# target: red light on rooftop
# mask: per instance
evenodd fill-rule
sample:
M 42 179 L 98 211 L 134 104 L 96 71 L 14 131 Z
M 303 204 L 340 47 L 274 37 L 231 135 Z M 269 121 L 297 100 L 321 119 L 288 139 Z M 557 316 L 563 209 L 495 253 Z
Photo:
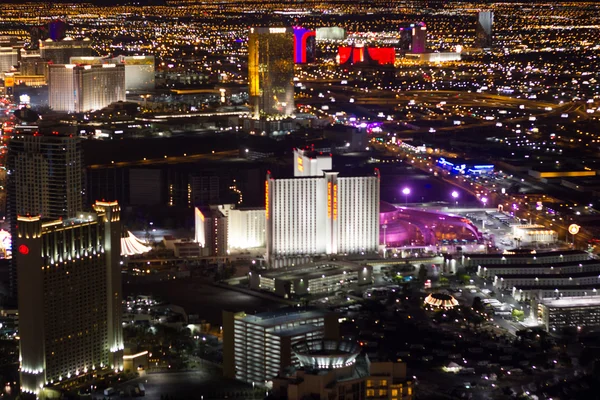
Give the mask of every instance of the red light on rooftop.
M 23 255 L 25 255 L 29 254 L 29 247 L 23 244 L 18 247 L 18 252 Z

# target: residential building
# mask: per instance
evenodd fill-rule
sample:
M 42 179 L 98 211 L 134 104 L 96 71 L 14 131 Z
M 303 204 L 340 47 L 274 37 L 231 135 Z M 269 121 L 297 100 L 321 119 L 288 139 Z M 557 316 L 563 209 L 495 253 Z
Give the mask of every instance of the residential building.
M 276 376 L 285 368 L 291 365 L 299 365 L 299 361 L 292 352 L 292 346 L 299 342 L 315 339 L 339 339 L 339 325 L 336 315 L 319 310 L 291 309 L 286 309 L 271 313 L 262 313 L 253 315 L 223 311 L 223 369 L 225 377 L 237 379 L 249 383 L 264 385 Z
M 554 331 L 566 328 L 575 328 L 579 330 L 586 328 L 595 328 L 600 327 L 600 296 L 592 297 L 579 297 L 542 299 L 538 304 L 538 321 L 549 331 Z

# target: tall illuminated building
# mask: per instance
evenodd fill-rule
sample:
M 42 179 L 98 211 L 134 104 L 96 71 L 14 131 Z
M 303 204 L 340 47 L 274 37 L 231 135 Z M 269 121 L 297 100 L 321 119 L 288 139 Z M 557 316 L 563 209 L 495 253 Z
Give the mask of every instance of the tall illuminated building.
M 254 119 L 263 116 L 291 116 L 294 112 L 294 89 L 293 85 L 294 71 L 294 30 L 290 27 L 250 27 L 248 49 L 249 53 L 248 60 L 248 74 L 250 103 Z
M 17 215 L 40 215 L 45 218 L 70 218 L 75 216 L 77 211 L 83 209 L 83 200 L 84 196 L 82 150 L 79 138 L 63 134 L 42 134 L 38 132 L 26 133 L 17 131 L 8 143 L 7 162 L 7 214 L 10 221 L 11 231 L 14 249 L 17 235 Z M 17 281 L 17 271 L 22 270 L 14 259 L 11 261 L 10 276 L 10 290 L 12 297 L 16 297 Z
M 477 13 L 476 37 L 476 41 L 475 46 L 481 48 L 488 48 L 492 47 L 493 41 L 493 11 L 482 11 Z
M 25 392 L 38 394 L 44 386 L 66 381 L 104 369 L 122 370 L 123 339 L 121 321 L 122 299 L 120 257 L 121 230 L 119 205 L 115 202 L 96 202 L 93 213 L 78 213 L 75 218 L 45 221 L 39 216 L 19 216 L 14 256 L 20 269 L 18 280 L 21 390 Z
M 374 253 L 378 251 L 379 239 L 379 221 L 380 179 L 378 170 L 365 176 L 345 176 L 329 169 L 331 164 L 317 158 L 320 154 L 296 151 L 294 178 L 276 178 L 268 172 L 265 187 L 265 195 L 267 238 L 267 259 L 272 268 L 307 262 L 312 257 L 321 255 Z M 310 175 L 305 174 L 310 165 Z
M 293 27 L 294 35 L 294 57 L 295 63 L 303 64 L 304 63 L 311 63 L 315 61 L 316 51 L 316 33 L 317 32 L 300 27 Z
M 76 113 L 102 109 L 115 102 L 125 101 L 125 66 L 121 64 L 82 65 L 67 64 L 63 65 L 49 65 L 48 87 L 49 97 L 49 107 L 56 111 L 71 112 Z
M 426 25 L 423 23 L 419 23 L 412 27 L 412 40 L 411 53 L 416 54 L 421 54 L 426 52 L 427 46 L 427 34 Z
M 92 42 L 88 37 L 81 40 L 76 40 L 68 37 L 61 40 L 54 40 L 50 38 L 39 41 L 40 58 L 50 61 L 55 64 L 68 64 L 70 57 L 81 56 L 93 56 L 95 53 L 91 46 Z

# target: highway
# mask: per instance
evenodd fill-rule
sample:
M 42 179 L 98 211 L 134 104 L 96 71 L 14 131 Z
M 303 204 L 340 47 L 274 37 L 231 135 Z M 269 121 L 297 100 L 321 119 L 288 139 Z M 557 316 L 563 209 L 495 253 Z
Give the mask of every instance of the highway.
M 424 159 L 409 153 L 396 146 L 387 146 L 372 141 L 372 145 L 388 154 L 402 157 L 411 161 L 412 166 L 430 175 L 434 171 L 438 173 L 438 176 L 446 182 L 461 188 L 474 196 L 478 196 L 487 197 L 489 206 L 495 207 L 501 204 L 507 210 L 513 204 L 517 204 L 519 209 L 513 210 L 518 218 L 531 219 L 533 223 L 537 223 L 543 225 L 556 231 L 560 240 L 564 239 L 568 242 L 574 239 L 576 247 L 585 247 L 589 241 L 593 239 L 593 235 L 583 229 L 573 238 L 568 232 L 568 227 L 572 222 L 566 217 L 556 217 L 548 214 L 544 211 L 530 210 L 529 204 L 525 198 L 497 192 L 493 192 L 484 186 L 476 183 L 470 182 L 464 177 L 458 177 L 451 175 L 445 170 L 438 167 L 433 161 Z

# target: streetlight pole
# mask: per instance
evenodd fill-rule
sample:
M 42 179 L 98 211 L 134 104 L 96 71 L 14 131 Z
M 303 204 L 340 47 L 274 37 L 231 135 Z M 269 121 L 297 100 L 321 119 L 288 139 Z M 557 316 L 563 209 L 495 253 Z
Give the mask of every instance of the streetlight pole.
M 405 196 L 405 206 L 407 206 L 407 200 L 408 196 L 411 192 L 410 188 L 404 188 L 402 191 L 402 192 Z
M 452 197 L 455 201 L 456 208 L 458 208 L 458 200 L 457 200 L 459 196 L 458 192 L 456 191 L 454 191 L 451 193 Z

